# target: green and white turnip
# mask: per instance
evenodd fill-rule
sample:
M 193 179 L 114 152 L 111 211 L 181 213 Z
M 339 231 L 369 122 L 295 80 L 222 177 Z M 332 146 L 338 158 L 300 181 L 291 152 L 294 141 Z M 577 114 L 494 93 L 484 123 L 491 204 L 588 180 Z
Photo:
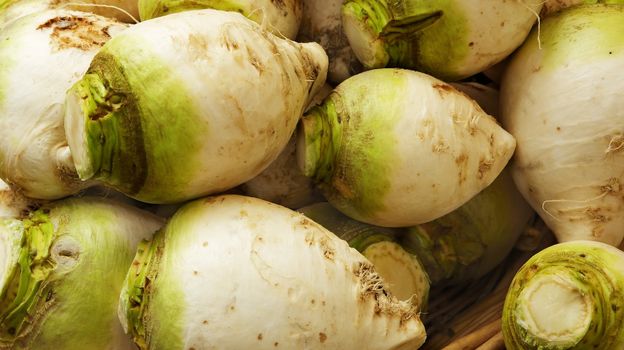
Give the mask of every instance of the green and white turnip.
M 333 206 L 354 219 L 379 226 L 404 227 L 431 221 L 456 209 L 489 185 L 503 169 L 514 152 L 515 139 L 499 126 L 494 118 L 485 113 L 476 102 L 446 83 L 422 73 L 400 69 L 377 69 L 358 74 L 341 83 L 321 105 L 313 108 L 303 117 L 299 125 L 297 151 L 299 164 L 305 175 L 314 178 L 323 194 Z
M 560 243 L 542 250 L 529 259 L 516 274 L 510 286 L 505 300 L 502 321 L 502 327 L 505 343 L 508 349 L 528 350 L 539 349 L 551 349 L 555 350 L 578 349 L 616 350 L 624 348 L 624 300 L 621 295 L 624 288 L 624 252 L 601 242 L 579 240 L 579 241 Z
M 513 177 L 520 191 L 561 242 L 572 240 L 596 240 L 618 246 L 624 238 L 624 102 L 621 91 L 624 83 L 617 72 L 624 70 L 624 5 L 584 5 L 565 9 L 542 20 L 539 44 L 537 40 L 538 31 L 534 31 L 510 61 L 501 85 L 501 121 L 506 129 L 516 137 L 518 145 L 513 164 Z
M 524 40 L 537 19 L 537 15 L 542 6 L 543 0 L 520 0 L 498 1 L 468 0 L 408 0 L 404 1 L 372 0 L 345 0 L 342 10 L 342 19 L 344 31 L 354 52 L 366 68 L 399 67 L 415 69 L 432 75 L 444 80 L 457 80 L 476 74 L 499 62 L 514 51 Z
M 119 315 L 126 330 L 131 333 L 139 349 L 276 349 L 416 349 L 425 341 L 425 332 L 416 308 L 408 302 L 398 300 L 390 293 L 370 262 L 329 231 L 301 214 L 275 204 L 251 197 L 228 195 L 196 200 L 182 207 L 154 237 L 152 241 L 141 243 L 121 295 Z
M 66 102 L 65 130 L 75 165 L 81 180 L 98 180 L 133 198 L 149 203 L 172 203 L 223 191 L 241 184 L 262 172 L 279 154 L 286 145 L 309 100 L 324 83 L 327 69 L 327 56 L 317 43 L 301 44 L 279 38 L 265 31 L 257 24 L 238 13 L 206 9 L 178 13 L 149 20 L 133 26 L 110 41 L 97 54 L 84 77 L 69 90 Z

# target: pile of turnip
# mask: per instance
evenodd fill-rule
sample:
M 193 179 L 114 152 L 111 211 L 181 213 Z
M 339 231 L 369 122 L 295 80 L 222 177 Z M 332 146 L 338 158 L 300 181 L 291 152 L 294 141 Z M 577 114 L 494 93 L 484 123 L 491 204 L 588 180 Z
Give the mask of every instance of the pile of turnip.
M 624 1 L 343 0 L 226 1 L 190 0 L 0 0 L 0 349 L 407 349 L 428 348 L 429 325 L 438 321 L 426 312 L 446 288 L 472 286 L 501 267 L 531 223 L 542 219 L 559 243 L 539 252 L 519 270 L 500 309 L 498 348 L 492 340 L 479 349 L 616 349 L 624 344 L 624 192 Z

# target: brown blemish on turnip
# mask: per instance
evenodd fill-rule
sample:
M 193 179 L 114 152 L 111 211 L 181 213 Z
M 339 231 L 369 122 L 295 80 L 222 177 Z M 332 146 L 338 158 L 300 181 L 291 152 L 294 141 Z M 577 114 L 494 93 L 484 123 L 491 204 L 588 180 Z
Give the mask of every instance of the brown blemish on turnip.
M 459 184 L 461 184 L 465 181 L 467 177 L 468 165 L 468 157 L 465 153 L 461 153 L 458 157 L 455 158 L 455 162 L 458 167 L 459 171 L 458 172 L 458 178 Z
M 442 96 L 449 93 L 458 93 L 458 90 L 457 90 L 452 86 L 448 84 L 444 83 L 437 83 L 432 85 L 433 88 Z
M 329 241 L 324 237 L 319 241 L 319 245 L 323 253 L 323 256 L 327 259 L 331 261 L 334 261 L 335 251 L 335 249 L 331 246 Z
M 38 30 L 51 30 L 50 38 L 52 44 L 56 50 L 62 50 L 72 48 L 80 49 L 85 51 L 97 49 L 104 45 L 110 38 L 109 30 L 110 22 L 98 21 L 93 18 L 72 15 L 70 16 L 60 16 L 52 18 L 37 27 Z
M 325 333 L 321 332 L 319 334 L 319 340 L 322 344 L 323 343 L 327 340 L 327 335 Z
M 479 161 L 478 174 L 478 179 L 483 179 L 485 175 L 491 168 L 494 162 L 492 159 L 482 159 Z

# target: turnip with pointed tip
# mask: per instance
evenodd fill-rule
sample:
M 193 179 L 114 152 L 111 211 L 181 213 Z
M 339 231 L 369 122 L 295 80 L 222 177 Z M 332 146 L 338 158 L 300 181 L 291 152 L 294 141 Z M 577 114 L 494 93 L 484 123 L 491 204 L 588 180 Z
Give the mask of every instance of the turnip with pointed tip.
M 133 337 L 140 349 L 209 349 L 217 347 L 231 349 L 416 349 L 425 341 L 425 331 L 415 307 L 407 302 L 399 301 L 390 293 L 370 262 L 340 239 L 302 214 L 257 198 L 231 195 L 196 200 L 182 207 L 154 237 L 152 241 L 141 244 L 122 290 L 119 312 L 124 327 Z
M 422 73 L 400 69 L 380 69 L 361 73 L 345 81 L 319 106 L 312 108 L 299 122 L 297 151 L 299 164 L 305 175 L 314 178 L 323 194 L 333 206 L 354 219 L 379 226 L 402 227 L 428 222 L 448 213 L 462 205 L 494 181 L 512 156 L 515 146 L 515 139 L 497 124 L 496 120 L 484 112 L 477 103 L 444 82 Z

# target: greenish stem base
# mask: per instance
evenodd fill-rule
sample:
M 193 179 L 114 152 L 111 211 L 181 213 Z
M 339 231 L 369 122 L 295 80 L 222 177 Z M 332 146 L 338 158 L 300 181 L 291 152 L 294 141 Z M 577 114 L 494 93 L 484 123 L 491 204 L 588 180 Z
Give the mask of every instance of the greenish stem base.
M 593 317 L 593 304 L 590 297 L 574 281 L 574 276 L 570 276 L 564 271 L 560 271 L 555 275 L 537 277 L 528 281 L 518 298 L 514 312 L 519 323 L 523 325 L 524 338 L 527 343 L 553 349 L 569 349 L 575 347 L 587 333 Z
M 386 67 L 413 67 L 417 58 L 417 48 L 415 44 L 418 33 L 438 21 L 443 16 L 443 12 L 429 9 L 423 10 L 411 5 L 409 1 L 399 1 L 395 2 L 368 0 L 349 0 L 344 3 L 342 9 L 343 29 L 356 56 L 365 67 L 370 69 Z
M 18 265 L 13 268 L 7 284 L 3 286 L 0 296 L 0 345 L 13 343 L 16 339 L 26 337 L 36 322 L 40 303 L 45 303 L 49 289 L 48 280 L 56 265 L 50 254 L 50 249 L 57 235 L 47 213 L 43 210 L 38 210 L 27 219 L 23 219 L 21 246 L 18 261 Z
M 341 134 L 341 122 L 331 95 L 324 103 L 311 109 L 300 121 L 297 128 L 297 138 L 296 151 L 298 164 L 304 175 L 311 178 L 320 183 L 324 182 L 333 176 L 334 169 L 334 162 L 337 150 L 340 144 Z
M 65 124 L 67 138 L 78 174 L 82 180 L 93 179 L 100 180 L 128 195 L 136 194 L 144 185 L 147 170 L 140 115 L 137 104 L 122 70 L 112 57 L 101 53 L 94 59 L 88 73 L 69 90 L 67 98 Z
M 143 241 L 138 245 L 137 252 L 126 278 L 125 285 L 120 302 L 123 311 L 126 318 L 127 330 L 133 337 L 135 344 L 142 350 L 149 348 L 149 336 L 145 326 L 144 320 L 149 304 L 152 282 L 156 279 L 161 256 L 164 248 L 164 231 L 157 232 L 152 241 Z

